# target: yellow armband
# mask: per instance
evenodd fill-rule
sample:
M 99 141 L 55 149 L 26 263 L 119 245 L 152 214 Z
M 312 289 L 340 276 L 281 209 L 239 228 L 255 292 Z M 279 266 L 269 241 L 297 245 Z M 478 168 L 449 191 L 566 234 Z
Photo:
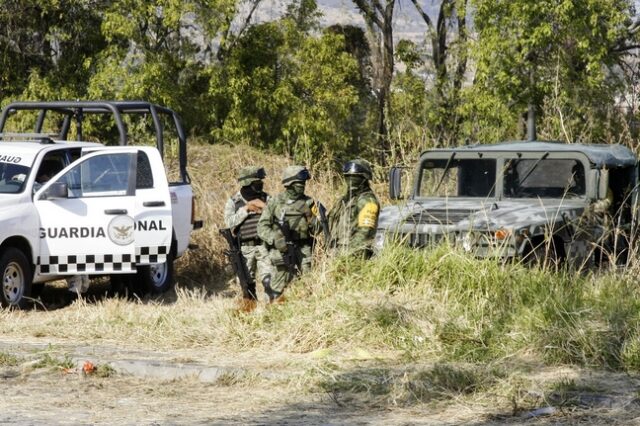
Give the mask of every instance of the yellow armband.
M 379 208 L 377 204 L 373 202 L 367 202 L 364 206 L 358 215 L 358 227 L 373 228 L 376 226 Z

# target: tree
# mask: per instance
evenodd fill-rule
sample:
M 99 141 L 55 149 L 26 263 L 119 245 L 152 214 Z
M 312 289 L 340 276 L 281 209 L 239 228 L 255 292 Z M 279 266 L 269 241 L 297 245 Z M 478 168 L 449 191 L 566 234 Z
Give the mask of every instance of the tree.
M 394 68 L 393 14 L 396 0 L 353 0 L 357 7 L 363 15 L 371 47 L 373 68 L 373 86 L 377 99 L 378 106 L 377 121 L 377 147 L 379 151 L 378 159 L 381 164 L 385 164 L 390 148 L 388 121 L 391 109 L 391 86 Z
M 441 0 L 435 23 L 422 7 L 417 0 L 410 0 L 427 26 L 427 37 L 430 43 L 431 53 L 431 61 L 435 78 L 434 87 L 436 100 L 434 104 L 437 116 L 434 123 L 439 144 L 447 144 L 447 141 L 455 141 L 457 137 L 459 121 L 457 111 L 460 99 L 460 93 L 467 69 L 467 41 L 468 37 L 467 18 L 467 12 L 468 0 Z M 449 67 L 454 68 L 451 73 Z
M 177 110 L 184 118 L 185 126 L 192 131 L 204 132 L 207 126 L 209 100 L 207 96 L 208 80 L 204 64 L 199 58 L 206 46 L 197 43 L 194 31 L 198 32 L 196 9 L 200 4 L 194 1 L 166 0 L 151 2 L 144 0 L 118 0 L 111 3 L 104 15 L 102 31 L 110 45 L 97 56 L 98 68 L 91 80 L 89 94 L 92 98 L 143 99 L 167 105 Z M 212 6 L 217 3 L 209 2 Z
M 93 57 L 107 45 L 100 32 L 101 14 L 107 2 L 98 0 L 5 0 L 0 5 L 0 86 L 2 90 L 2 98 L 28 98 L 51 99 L 82 97 L 86 95 L 87 85 L 95 66 Z
M 474 0 L 475 10 L 474 22 L 478 33 L 478 40 L 474 49 L 477 66 L 474 86 L 466 112 L 471 115 L 503 111 L 510 115 L 512 123 L 521 122 L 529 103 L 540 113 L 545 105 L 547 114 L 555 117 L 546 131 L 549 136 L 575 140 L 581 134 L 601 140 L 604 136 L 600 130 L 607 127 L 603 123 L 610 120 L 612 107 L 623 88 L 619 70 L 620 65 L 633 42 L 638 26 L 632 18 L 635 10 L 630 0 L 541 0 L 533 2 L 526 0 Z M 523 131 L 521 125 L 509 129 L 510 138 Z
M 349 124 L 358 98 L 358 91 L 350 81 L 358 74 L 357 62 L 345 49 L 344 37 L 332 31 L 325 31 L 316 36 L 311 34 L 311 30 L 316 28 L 317 9 L 314 1 L 305 0 L 292 6 L 281 20 L 250 26 L 238 40 L 235 47 L 225 59 L 224 66 L 215 68 L 210 87 L 210 93 L 217 106 L 213 113 L 217 126 L 214 130 L 214 137 L 219 140 L 241 141 L 282 152 L 301 160 L 316 162 L 323 157 L 328 159 L 349 149 L 353 140 Z

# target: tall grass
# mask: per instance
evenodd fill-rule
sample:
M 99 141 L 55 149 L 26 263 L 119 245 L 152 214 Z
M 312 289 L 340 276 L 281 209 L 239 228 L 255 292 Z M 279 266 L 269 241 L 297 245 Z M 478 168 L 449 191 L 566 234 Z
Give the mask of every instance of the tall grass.
M 431 395 L 434 386 L 458 392 L 490 387 L 492 383 L 478 367 L 522 362 L 556 366 L 568 364 L 626 371 L 640 371 L 640 296 L 635 265 L 623 271 L 577 272 L 566 269 L 528 267 L 517 263 L 503 263 L 490 259 L 480 260 L 445 245 L 423 250 L 391 245 L 371 261 L 318 254 L 313 271 L 291 284 L 285 305 L 261 305 L 252 314 L 237 313 L 234 303 L 235 284 L 229 285 L 230 274 L 221 255 L 225 243 L 218 235 L 225 200 L 237 190 L 236 172 L 245 164 L 257 164 L 267 168 L 266 190 L 274 195 L 281 190 L 280 173 L 288 163 L 280 157 L 265 155 L 246 147 L 198 146 L 191 147 L 190 171 L 198 201 L 198 217 L 205 220 L 205 228 L 192 235 L 199 247 L 179 260 L 177 292 L 171 298 L 133 302 L 117 299 L 102 299 L 95 302 L 79 300 L 70 307 L 49 312 L 0 310 L 0 326 L 6 338 L 30 336 L 95 343 L 196 350 L 206 353 L 246 354 L 258 360 L 273 354 L 286 354 L 287 363 L 306 358 L 333 372 L 325 361 L 355 360 L 397 364 L 406 362 L 445 366 L 408 374 L 420 382 L 433 383 L 427 388 L 417 387 L 415 379 L 402 386 L 403 374 L 385 369 L 380 375 L 393 378 L 397 398 Z M 339 180 L 326 171 L 319 170 L 309 185 L 308 194 L 325 201 L 334 199 L 339 191 Z M 326 381 L 328 387 L 339 387 L 351 375 Z M 449 369 L 451 363 L 470 367 Z M 365 377 L 363 386 L 371 385 Z
M 285 304 L 262 307 L 250 314 L 237 314 L 231 299 L 194 290 L 178 289 L 176 301 L 171 304 L 150 301 L 139 303 L 108 299 L 92 304 L 79 301 L 74 308 L 50 312 L 46 315 L 30 312 L 0 312 L 0 324 L 6 336 L 28 334 L 138 344 L 154 347 L 190 348 L 212 346 L 224 351 L 288 352 L 293 354 L 324 353 L 339 357 L 398 358 L 429 362 L 486 363 L 532 359 L 547 365 L 571 364 L 621 370 L 639 370 L 640 321 L 640 294 L 633 274 L 615 273 L 582 275 L 567 271 L 554 272 L 512 264 L 501 264 L 491 260 L 478 260 L 444 246 L 421 252 L 403 247 L 390 247 L 374 260 L 366 261 L 342 257 L 318 264 L 313 272 L 292 284 Z

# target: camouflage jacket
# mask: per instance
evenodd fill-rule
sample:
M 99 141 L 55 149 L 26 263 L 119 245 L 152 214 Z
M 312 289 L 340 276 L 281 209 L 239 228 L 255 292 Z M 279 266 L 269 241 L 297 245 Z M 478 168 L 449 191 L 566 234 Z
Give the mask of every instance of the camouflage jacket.
M 357 250 L 370 250 L 375 236 L 380 208 L 380 204 L 372 190 L 368 188 L 352 197 L 346 196 L 340 199 L 333 207 L 329 213 L 329 223 L 332 242 L 335 246 Z
M 302 197 L 294 200 L 289 198 L 286 192 L 283 192 L 270 199 L 258 222 L 258 236 L 269 246 L 273 246 L 276 239 L 284 237 L 281 227 L 282 222 L 287 222 L 291 231 L 294 235 L 294 241 L 299 242 L 300 245 L 310 245 L 317 228 L 317 209 L 316 204 L 313 199 L 305 195 Z

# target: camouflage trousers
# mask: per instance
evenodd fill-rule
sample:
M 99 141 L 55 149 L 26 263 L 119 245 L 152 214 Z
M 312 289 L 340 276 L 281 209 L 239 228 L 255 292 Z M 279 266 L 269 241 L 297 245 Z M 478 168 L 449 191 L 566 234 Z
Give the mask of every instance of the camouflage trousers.
M 246 246 L 241 246 L 241 250 L 246 262 L 249 272 L 256 283 L 261 283 L 264 285 L 266 277 L 272 277 L 272 264 L 269 258 L 269 250 L 264 245 Z M 248 289 L 255 294 L 256 289 Z
M 292 278 L 290 280 L 288 269 L 283 260 L 282 253 L 276 250 L 270 250 L 270 256 L 274 273 L 271 280 L 271 289 L 278 293 L 282 293 Z M 300 248 L 301 259 L 300 272 L 301 274 L 307 273 L 311 268 L 312 254 L 311 246 L 305 245 Z

